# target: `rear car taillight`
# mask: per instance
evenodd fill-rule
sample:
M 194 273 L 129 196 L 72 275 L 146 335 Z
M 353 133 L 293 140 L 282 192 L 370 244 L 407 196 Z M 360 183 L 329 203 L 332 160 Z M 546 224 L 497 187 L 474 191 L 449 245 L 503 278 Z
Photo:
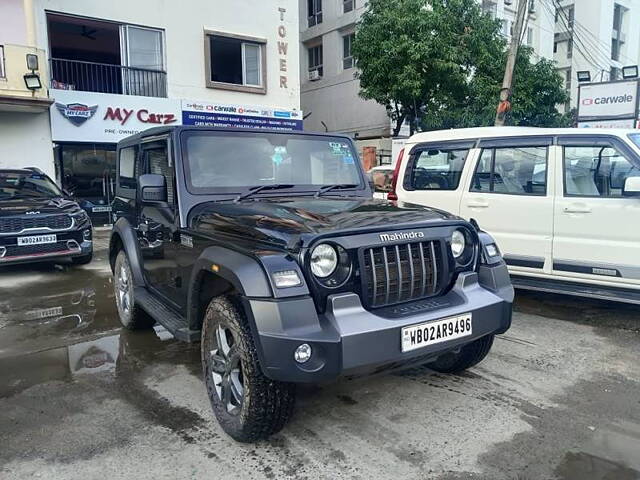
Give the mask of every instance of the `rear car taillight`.
M 404 148 L 400 150 L 396 163 L 392 179 L 391 190 L 387 195 L 387 199 L 393 201 L 397 201 L 398 197 L 396 192 L 396 188 L 400 170 L 401 164 L 404 154 Z

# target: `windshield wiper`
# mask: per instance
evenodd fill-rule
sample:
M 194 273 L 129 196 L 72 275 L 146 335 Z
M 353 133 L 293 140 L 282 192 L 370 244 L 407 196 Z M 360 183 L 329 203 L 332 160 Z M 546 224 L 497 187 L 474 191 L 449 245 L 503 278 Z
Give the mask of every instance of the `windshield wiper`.
M 358 184 L 336 184 L 332 185 L 327 185 L 323 186 L 319 189 L 315 195 L 316 198 L 320 196 L 333 190 L 344 189 L 355 188 L 359 186 Z
M 234 200 L 234 202 L 238 202 L 242 200 L 250 197 L 262 191 L 269 190 L 276 190 L 293 188 L 296 185 L 292 184 L 273 184 L 269 185 L 263 185 L 259 186 L 251 187 L 248 192 L 243 193 L 237 196 Z

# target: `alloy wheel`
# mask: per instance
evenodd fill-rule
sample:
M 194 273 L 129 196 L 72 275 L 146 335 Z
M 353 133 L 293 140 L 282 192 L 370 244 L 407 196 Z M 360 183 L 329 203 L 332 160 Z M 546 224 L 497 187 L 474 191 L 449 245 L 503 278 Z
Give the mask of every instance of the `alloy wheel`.
M 218 325 L 215 334 L 214 349 L 210 350 L 211 369 L 211 373 L 216 392 L 227 412 L 233 415 L 237 415 L 240 413 L 243 401 L 244 390 L 241 358 L 235 347 L 235 340 L 232 331 L 223 325 Z

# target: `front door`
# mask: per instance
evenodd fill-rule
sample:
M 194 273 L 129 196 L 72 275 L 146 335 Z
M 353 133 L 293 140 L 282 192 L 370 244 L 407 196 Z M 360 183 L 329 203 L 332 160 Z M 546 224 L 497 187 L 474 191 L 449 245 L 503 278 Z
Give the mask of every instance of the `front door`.
M 184 302 L 181 294 L 182 282 L 176 259 L 180 245 L 180 238 L 177 217 L 177 204 L 175 196 L 175 172 L 168 145 L 168 140 L 164 139 L 146 143 L 141 146 L 142 162 L 146 173 L 159 174 L 165 176 L 167 187 L 167 205 L 149 205 L 141 204 L 138 217 L 138 236 L 140 249 L 143 255 L 144 271 L 148 284 L 151 288 L 171 302 L 176 308 L 180 308 Z
M 625 179 L 631 176 L 640 176 L 640 158 L 620 140 L 613 137 L 562 137 L 559 141 L 562 154 L 562 175 L 558 175 L 557 188 L 554 216 L 555 227 L 553 245 L 553 275 L 568 278 L 587 278 L 596 283 L 617 285 L 640 286 L 640 228 L 637 223 L 640 218 L 640 199 L 622 196 Z
M 553 178 L 554 166 L 553 157 L 555 152 L 550 148 L 551 138 L 522 139 L 485 141 L 481 144 L 481 151 L 471 180 L 461 198 L 460 215 L 467 219 L 474 218 L 482 229 L 494 236 L 512 273 L 532 274 L 550 272 L 553 223 L 553 184 L 547 180 Z
M 111 205 L 114 195 L 115 165 L 116 149 L 115 145 L 82 144 L 62 144 L 60 148 L 60 175 L 63 188 L 72 193 L 81 206 L 90 216 L 95 226 L 107 225 L 111 223 Z

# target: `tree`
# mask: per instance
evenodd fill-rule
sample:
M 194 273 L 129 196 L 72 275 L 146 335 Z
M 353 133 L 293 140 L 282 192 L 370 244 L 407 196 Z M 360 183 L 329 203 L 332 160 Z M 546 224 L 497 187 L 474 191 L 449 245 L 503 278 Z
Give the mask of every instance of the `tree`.
M 500 22 L 483 13 L 476 0 L 370 0 L 368 9 L 361 18 L 352 49 L 359 68 L 360 94 L 364 99 L 372 99 L 385 106 L 395 125 L 393 134 L 397 135 L 406 118 L 410 121 L 412 133 L 419 124 L 422 129 L 450 128 L 493 124 L 506 58 L 506 42 L 500 34 Z M 510 123 L 520 125 L 563 125 L 567 120 L 555 111 L 555 105 L 567 102 L 567 95 L 552 62 L 544 60 L 531 64 L 531 49 L 521 48 L 516 67 L 513 94 L 513 110 L 510 116 Z

